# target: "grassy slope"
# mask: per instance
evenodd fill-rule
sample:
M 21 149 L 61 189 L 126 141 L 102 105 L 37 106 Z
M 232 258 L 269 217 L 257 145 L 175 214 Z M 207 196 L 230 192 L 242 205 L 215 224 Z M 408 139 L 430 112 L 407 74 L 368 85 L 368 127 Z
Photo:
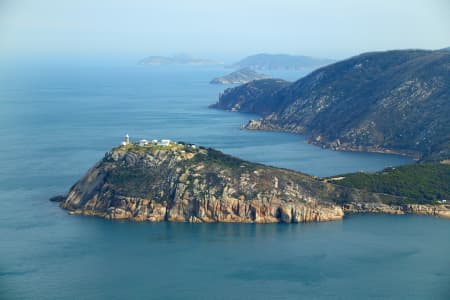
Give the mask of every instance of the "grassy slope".
M 407 165 L 394 168 L 387 168 L 381 172 L 371 173 L 353 173 L 329 178 L 328 181 L 336 184 L 364 190 L 370 192 L 383 193 L 405 197 L 403 203 L 435 204 L 444 199 L 450 199 L 450 165 L 441 163 L 424 163 L 420 164 Z M 339 177 L 346 177 L 343 179 L 339 179 Z

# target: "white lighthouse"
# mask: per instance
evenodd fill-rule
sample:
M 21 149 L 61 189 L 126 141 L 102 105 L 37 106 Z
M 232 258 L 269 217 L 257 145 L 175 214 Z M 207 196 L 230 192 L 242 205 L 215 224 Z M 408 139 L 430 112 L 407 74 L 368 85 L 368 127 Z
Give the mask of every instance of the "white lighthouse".
M 125 136 L 125 140 L 121 143 L 123 147 L 124 146 L 129 145 L 129 136 L 127 133 Z

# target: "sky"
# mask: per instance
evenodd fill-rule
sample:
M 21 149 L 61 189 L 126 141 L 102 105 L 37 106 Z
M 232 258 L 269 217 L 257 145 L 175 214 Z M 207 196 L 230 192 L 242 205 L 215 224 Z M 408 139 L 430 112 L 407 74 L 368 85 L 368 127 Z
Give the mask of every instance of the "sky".
M 258 53 L 284 53 L 333 58 L 343 58 L 363 52 L 393 49 L 416 48 L 436 49 L 450 46 L 450 0 L 381 0 L 371 1 L 355 0 L 323 1 L 283 0 L 270 1 L 262 0 L 228 0 L 224 1 L 188 0 L 121 0 L 0 0 L 0 56 L 10 57 L 27 55 L 36 57 L 55 56 L 115 56 L 135 58 L 151 55 L 170 55 L 178 53 L 188 53 L 197 57 L 220 59 L 235 58 Z

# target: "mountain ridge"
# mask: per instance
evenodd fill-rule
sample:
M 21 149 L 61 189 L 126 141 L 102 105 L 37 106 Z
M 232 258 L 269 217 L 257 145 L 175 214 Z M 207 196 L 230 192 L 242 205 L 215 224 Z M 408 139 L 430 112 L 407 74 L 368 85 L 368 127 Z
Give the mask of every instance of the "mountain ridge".
M 243 67 L 251 68 L 257 70 L 279 70 L 277 69 L 295 70 L 308 69 L 320 67 L 328 64 L 334 62 L 334 60 L 321 58 L 317 58 L 306 56 L 300 55 L 278 54 L 258 53 L 260 54 L 251 55 L 244 58 L 236 62 L 229 66 L 233 68 L 245 68 Z
M 225 90 L 213 108 L 256 113 L 262 115 L 262 120 L 250 120 L 245 129 L 276 130 L 306 134 L 310 143 L 338 150 L 369 151 L 406 154 L 420 159 L 440 160 L 450 157 L 450 52 L 440 50 L 392 50 L 390 51 L 365 53 L 321 68 L 290 84 L 282 81 L 257 81 L 241 86 Z

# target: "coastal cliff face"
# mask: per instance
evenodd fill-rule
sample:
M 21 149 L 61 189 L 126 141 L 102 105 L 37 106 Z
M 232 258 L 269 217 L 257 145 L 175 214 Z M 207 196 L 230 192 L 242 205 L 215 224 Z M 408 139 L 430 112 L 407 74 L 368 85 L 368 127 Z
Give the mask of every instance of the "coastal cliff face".
M 50 200 L 61 202 L 60 206 L 74 214 L 94 216 L 110 219 L 124 219 L 137 221 L 209 222 L 267 223 L 281 222 L 290 223 L 339 220 L 343 218 L 345 212 L 393 213 L 398 214 L 411 213 L 446 217 L 450 217 L 450 207 L 443 205 L 388 205 L 383 203 L 395 203 L 399 197 L 383 194 L 372 193 L 330 183 L 328 181 L 297 172 L 252 163 L 229 156 L 213 149 L 198 148 L 190 145 L 172 144 L 168 146 L 160 146 L 153 144 L 142 146 L 131 144 L 113 149 L 70 189 L 67 196 L 57 196 Z
M 253 83 L 226 90 L 213 107 L 227 110 L 259 113 L 264 119 L 249 122 L 245 129 L 285 131 L 306 134 L 311 143 L 337 150 L 365 151 L 398 153 L 428 160 L 442 160 L 450 157 L 450 66 L 450 51 L 401 50 L 381 52 L 366 53 L 319 69 L 291 84 L 276 80 Z
M 232 111 L 247 112 L 256 113 L 262 115 L 267 115 L 274 111 L 279 104 L 275 99 L 278 92 L 284 88 L 289 86 L 291 82 L 279 79 L 263 79 L 250 82 L 246 84 L 232 88 L 226 89 L 220 97 L 217 103 L 210 105 L 210 108 L 213 108 Z
M 76 214 L 90 215 L 113 219 L 127 219 L 139 221 L 220 222 L 236 222 L 255 223 L 327 221 L 342 219 L 343 209 L 332 201 L 335 192 L 332 185 L 319 182 L 304 174 L 250 163 L 228 156 L 211 149 L 195 149 L 190 146 L 180 145 L 172 145 L 167 147 L 130 145 L 113 149 L 78 182 L 71 188 L 67 196 L 61 203 L 61 207 L 69 210 Z

